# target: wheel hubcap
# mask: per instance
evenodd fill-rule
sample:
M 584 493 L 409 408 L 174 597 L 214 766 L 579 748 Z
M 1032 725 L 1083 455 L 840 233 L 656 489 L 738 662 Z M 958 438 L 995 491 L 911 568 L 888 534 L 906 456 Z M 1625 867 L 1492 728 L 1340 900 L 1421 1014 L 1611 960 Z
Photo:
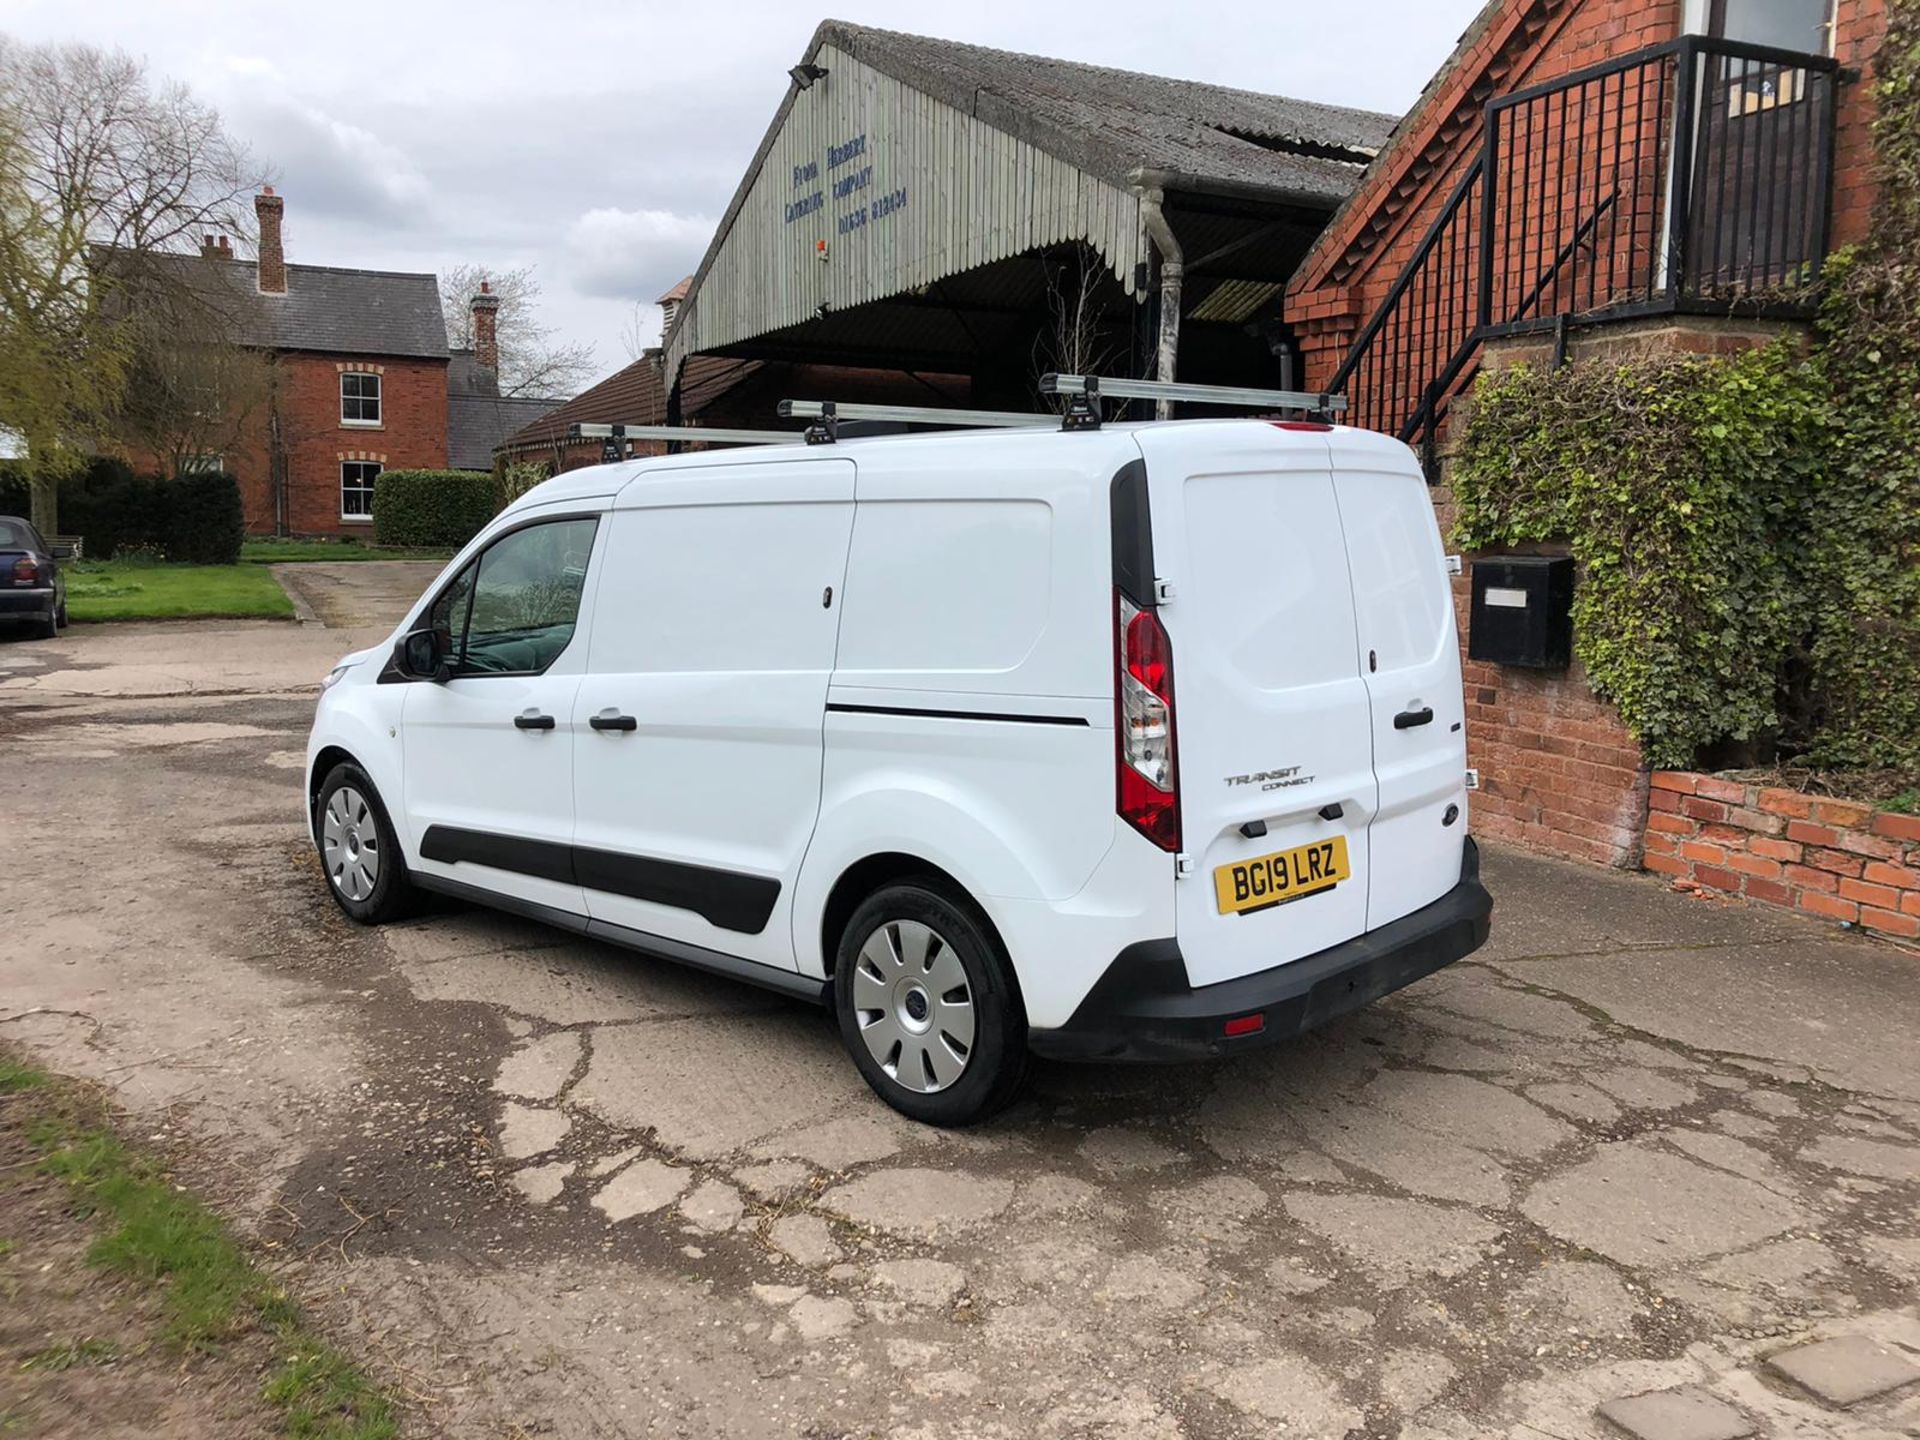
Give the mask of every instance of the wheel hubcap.
M 854 965 L 854 1010 L 863 1042 L 879 1067 L 905 1089 L 920 1093 L 938 1092 L 959 1081 L 968 1064 L 975 1037 L 975 1014 L 970 984 L 959 956 L 935 930 L 917 921 L 902 920 L 884 923 L 867 938 Z
M 342 786 L 331 794 L 323 813 L 321 845 L 323 861 L 331 883 L 344 897 L 357 902 L 369 898 L 379 878 L 380 852 L 377 822 L 365 797 L 354 787 Z

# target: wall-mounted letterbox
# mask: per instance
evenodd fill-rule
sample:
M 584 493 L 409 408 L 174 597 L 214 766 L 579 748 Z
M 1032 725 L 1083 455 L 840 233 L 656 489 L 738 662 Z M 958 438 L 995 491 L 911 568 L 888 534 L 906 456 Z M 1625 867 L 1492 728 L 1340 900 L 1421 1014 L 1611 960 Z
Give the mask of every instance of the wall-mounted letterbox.
M 1469 658 L 1501 664 L 1538 668 L 1556 668 L 1568 665 L 1571 652 L 1571 606 L 1575 565 L 1570 557 L 1538 556 L 1502 556 L 1475 560 L 1472 567 Z

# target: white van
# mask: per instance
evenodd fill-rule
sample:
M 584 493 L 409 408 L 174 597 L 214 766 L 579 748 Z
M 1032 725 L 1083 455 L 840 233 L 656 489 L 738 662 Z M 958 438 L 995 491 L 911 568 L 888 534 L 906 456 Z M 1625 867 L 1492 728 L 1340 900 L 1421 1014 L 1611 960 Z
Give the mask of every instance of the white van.
M 885 1101 L 918 1120 L 957 1125 L 993 1112 L 1018 1087 L 1029 1053 L 1100 1061 L 1225 1056 L 1290 1037 L 1414 981 L 1484 943 L 1491 907 L 1468 830 L 1462 685 L 1448 572 L 1422 472 L 1407 447 L 1372 433 L 1317 424 L 1195 419 L 1067 433 L 1028 428 L 671 456 L 565 473 L 514 503 L 460 554 L 385 645 L 347 658 L 327 677 L 308 748 L 307 812 L 335 900 L 362 923 L 399 915 L 417 889 L 448 893 L 831 1006 L 854 1063 Z

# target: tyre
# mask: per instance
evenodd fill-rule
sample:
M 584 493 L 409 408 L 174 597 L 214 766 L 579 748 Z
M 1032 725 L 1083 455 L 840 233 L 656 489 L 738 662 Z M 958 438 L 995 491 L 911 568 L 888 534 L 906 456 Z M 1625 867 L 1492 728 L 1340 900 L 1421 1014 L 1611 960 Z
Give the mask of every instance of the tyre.
M 412 913 L 416 899 L 394 831 L 375 788 L 359 766 L 343 762 L 329 771 L 320 788 L 314 811 L 314 835 L 331 895 L 346 915 L 360 924 L 378 924 Z
M 938 1126 L 962 1126 L 990 1116 L 1010 1102 L 1024 1078 L 1028 1057 L 1024 1009 L 1005 950 L 973 904 L 933 882 L 916 880 L 887 885 L 862 903 L 846 925 L 834 961 L 834 1005 L 844 1044 L 871 1088 L 892 1107 L 915 1120 Z
M 69 622 L 67 607 L 63 599 L 55 612 L 54 621 L 57 630 L 68 628 Z
M 32 638 L 41 639 L 57 639 L 58 631 L 57 613 L 51 609 L 45 616 L 29 622 L 29 633 Z

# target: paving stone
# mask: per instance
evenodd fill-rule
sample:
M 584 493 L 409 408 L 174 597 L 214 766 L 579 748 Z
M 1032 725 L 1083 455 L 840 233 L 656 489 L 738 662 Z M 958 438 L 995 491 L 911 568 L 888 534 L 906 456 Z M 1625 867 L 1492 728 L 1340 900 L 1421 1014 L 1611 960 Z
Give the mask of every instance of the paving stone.
M 1802 1113 L 1799 1103 L 1790 1096 L 1775 1091 L 1755 1090 L 1746 1097 L 1746 1103 L 1764 1114 L 1777 1118 L 1796 1118 Z
M 1418 1349 L 1404 1349 L 1391 1352 L 1381 1365 L 1381 1392 L 1384 1399 L 1403 1415 L 1411 1415 L 1431 1405 L 1457 1377 L 1458 1371 L 1453 1363 L 1440 1354 Z
M 1783 1192 L 1790 1192 L 1793 1188 L 1791 1180 L 1766 1153 L 1735 1138 L 1715 1133 L 1675 1127 L 1658 1132 L 1657 1137 L 1705 1163 Z
M 1360 1103 L 1376 1106 L 1420 1129 L 1478 1149 L 1511 1156 L 1533 1157 L 1576 1135 L 1566 1123 L 1519 1096 L 1483 1080 L 1456 1074 L 1438 1075 L 1422 1071 L 1389 1071 L 1381 1075 L 1361 1091 Z
M 508 1159 L 527 1159 L 551 1151 L 564 1140 L 571 1127 L 571 1119 L 560 1111 L 533 1107 L 510 1102 L 503 1109 L 500 1139 L 500 1152 Z
M 1507 1308 L 1517 1334 L 1541 1333 L 1548 1325 L 1557 1330 L 1570 1330 L 1589 1337 L 1607 1337 L 1629 1333 L 1638 1308 L 1634 1298 L 1611 1267 L 1593 1261 L 1551 1260 L 1521 1285 Z
M 780 1307 L 791 1305 L 808 1293 L 804 1287 L 755 1282 L 750 1286 L 751 1292 L 756 1299 L 771 1306 Z
M 645 1153 L 645 1146 L 631 1146 L 596 1160 L 588 1169 L 586 1173 L 593 1177 L 600 1177 L 611 1174 Z
M 656 1159 L 642 1159 L 619 1173 L 595 1194 L 591 1203 L 603 1212 L 610 1221 L 617 1223 L 641 1214 L 657 1211 L 671 1203 L 686 1187 L 691 1177 L 688 1171 L 670 1166 Z
M 1798 1158 L 1833 1169 L 1900 1182 L 1910 1182 L 1920 1178 L 1920 1148 L 1882 1143 L 1853 1136 L 1828 1134 L 1800 1153 Z
M 825 1220 L 819 1216 L 810 1214 L 796 1214 L 782 1217 L 769 1225 L 768 1241 L 798 1264 L 814 1268 L 825 1267 L 843 1259 L 843 1251 L 833 1239 L 831 1231 Z
M 1014 1186 L 1010 1179 L 976 1176 L 963 1172 L 916 1168 L 877 1171 L 836 1187 L 823 1195 L 821 1204 L 853 1221 L 901 1235 L 932 1236 L 981 1224 L 1001 1214 L 1011 1202 Z
M 493 1086 L 496 1093 L 528 1100 L 549 1101 L 557 1097 L 577 1066 L 583 1043 L 581 1035 L 573 1031 L 559 1031 L 532 1041 L 513 1052 L 502 1064 Z
M 1497 1207 L 1508 1205 L 1512 1195 L 1503 1169 L 1494 1158 L 1377 1111 L 1348 1102 L 1301 1115 L 1300 1121 L 1310 1142 L 1338 1161 L 1371 1172 L 1408 1191 L 1424 1197 Z
M 1636 1143 L 1615 1143 L 1599 1147 L 1592 1159 L 1536 1184 L 1520 1206 L 1523 1213 L 1557 1237 L 1625 1264 L 1661 1267 L 1680 1264 L 1756 1245 L 1808 1219 L 1807 1213 L 1792 1202 L 1755 1183 Z
M 871 1098 L 844 1053 L 828 1043 L 816 1017 L 790 1005 L 774 1013 L 739 1013 L 733 1013 L 638 1026 L 602 1027 L 595 1032 L 588 1071 L 569 1094 L 573 1103 L 590 1107 L 612 1126 L 635 1131 L 652 1128 L 657 1143 L 691 1159 L 720 1160 L 767 1136 L 791 1130 L 829 1106 Z M 715 1067 L 715 1056 L 753 1055 L 752 1065 Z M 638 967 L 650 972 L 668 967 Z
M 723 1181 L 708 1179 L 699 1184 L 680 1201 L 680 1213 L 697 1228 L 710 1233 L 719 1233 L 731 1229 L 741 1218 L 744 1212 L 744 1204 L 738 1192 Z
M 515 1188 L 533 1204 L 549 1204 L 562 1193 L 565 1181 L 575 1168 L 574 1162 L 564 1161 L 517 1171 L 511 1178 Z
M 1274 1260 L 1265 1272 L 1270 1285 L 1281 1294 L 1294 1297 L 1309 1295 L 1323 1288 L 1330 1283 L 1329 1277 L 1317 1274 L 1294 1261 L 1282 1258 Z
M 1741 1440 L 1756 1433 L 1756 1424 L 1744 1413 L 1696 1387 L 1689 1386 L 1613 1400 L 1598 1407 L 1599 1414 L 1638 1440 Z
M 1273 1422 L 1289 1431 L 1312 1437 L 1343 1436 L 1363 1423 L 1362 1412 L 1345 1402 L 1333 1379 L 1302 1357 L 1284 1353 L 1249 1365 L 1237 1365 L 1214 1376 L 1208 1387 L 1238 1409 Z
M 1137 1307 L 1166 1312 L 1186 1309 L 1198 1303 L 1206 1294 L 1206 1286 L 1194 1272 L 1205 1268 L 1178 1253 L 1142 1253 L 1123 1257 L 1112 1266 L 1095 1294 L 1098 1299 L 1120 1303 L 1130 1310 Z
M 1532 1086 L 1525 1091 L 1526 1096 L 1537 1103 L 1575 1118 L 1604 1123 L 1618 1118 L 1619 1107 L 1608 1095 L 1595 1087 L 1586 1084 L 1553 1082 Z
M 803 1341 L 813 1342 L 843 1335 L 853 1328 L 857 1317 L 853 1303 L 845 1298 L 807 1295 L 795 1302 L 788 1314 Z
M 949 1306 L 965 1287 L 965 1275 L 959 1267 L 939 1260 L 910 1258 L 882 1261 L 873 1268 L 874 1282 L 895 1292 L 910 1303 L 933 1307 Z
M 1423 1276 L 1453 1276 L 1472 1268 L 1499 1236 L 1498 1228 L 1475 1214 L 1418 1201 L 1392 1197 L 1296 1193 L 1286 1197 L 1285 1208 L 1294 1219 L 1336 1245 L 1391 1285 L 1401 1285 Z
M 806 1187 L 812 1175 L 810 1168 L 792 1160 L 778 1160 L 762 1164 L 743 1167 L 732 1172 L 732 1178 L 758 1200 L 770 1203 L 788 1198 Z
M 762 1159 L 798 1159 L 827 1170 L 843 1170 L 853 1166 L 889 1158 L 902 1148 L 901 1128 L 878 1117 L 859 1115 L 827 1121 L 753 1146 L 752 1154 Z
M 1862 1335 L 1848 1335 L 1788 1350 L 1772 1356 L 1768 1362 L 1771 1368 L 1833 1406 L 1850 1406 L 1920 1381 L 1920 1364 L 1889 1346 Z
M 1097 1168 L 1112 1175 L 1158 1170 L 1187 1159 L 1184 1155 L 1141 1131 L 1127 1128 L 1112 1127 L 1091 1132 L 1079 1146 L 1081 1155 Z
M 1690 1103 L 1695 1097 L 1695 1091 L 1655 1070 L 1636 1066 L 1624 1066 L 1590 1074 L 1587 1078 L 1596 1086 L 1629 1107 L 1660 1110 L 1676 1108 Z

